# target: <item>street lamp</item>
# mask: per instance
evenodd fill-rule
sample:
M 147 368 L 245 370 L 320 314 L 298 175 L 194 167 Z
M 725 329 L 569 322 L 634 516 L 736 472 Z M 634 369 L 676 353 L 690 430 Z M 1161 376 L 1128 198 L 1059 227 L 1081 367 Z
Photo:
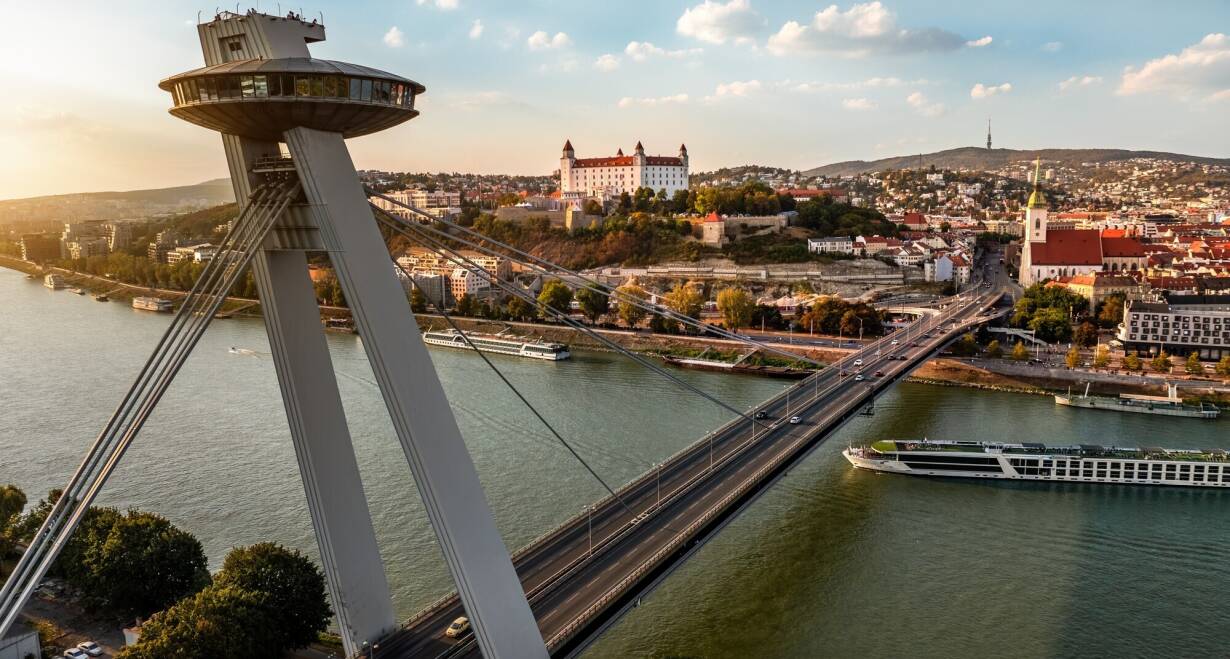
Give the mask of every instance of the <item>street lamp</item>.
M 658 462 L 655 466 L 656 466 L 656 507 L 660 507 L 661 500 L 660 493 L 660 480 L 662 463 Z
M 588 544 L 588 556 L 592 556 L 593 545 L 592 538 L 592 520 L 593 504 L 586 504 L 587 520 Z

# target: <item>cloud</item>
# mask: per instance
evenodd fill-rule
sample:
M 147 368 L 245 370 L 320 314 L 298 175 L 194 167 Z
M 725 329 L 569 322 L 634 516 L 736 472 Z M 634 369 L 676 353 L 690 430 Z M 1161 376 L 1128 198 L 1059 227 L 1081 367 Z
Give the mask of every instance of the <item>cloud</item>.
M 920 92 L 916 91 L 906 97 L 906 102 L 924 116 L 933 117 L 943 114 L 945 108 L 943 104 L 931 102 L 927 97 Z
M 388 46 L 394 48 L 401 48 L 404 44 L 404 34 L 397 26 L 393 26 L 383 35 L 383 42 Z
M 1062 42 L 1054 41 L 1045 43 L 1041 46 L 1042 50 L 1049 53 L 1054 53 L 1058 52 L 1063 49 L 1064 45 Z
M 768 50 L 777 55 L 831 53 L 846 57 L 860 57 L 872 54 L 903 54 L 950 51 L 961 48 L 967 41 L 959 35 L 939 28 L 907 29 L 898 27 L 895 14 L 878 1 L 853 5 L 844 12 L 834 4 L 816 13 L 808 25 L 789 20 L 768 41 Z
M 705 98 L 710 101 L 726 97 L 745 97 L 754 93 L 762 89 L 763 85 L 759 80 L 754 79 L 746 81 L 735 81 L 728 83 L 721 83 L 716 86 L 714 95 Z
M 472 24 L 468 32 L 468 37 L 472 40 L 480 39 L 484 31 L 484 25 L 480 19 L 475 19 Z
M 968 41 L 964 44 L 970 48 L 979 48 L 987 46 L 991 44 L 994 38 L 988 35 L 978 39 Z
M 1215 100 L 1226 97 L 1225 92 L 1230 91 L 1230 37 L 1221 33 L 1210 33 L 1199 42 L 1184 49 L 1179 54 L 1170 54 L 1148 61 L 1138 69 L 1130 66 L 1125 68 L 1117 93 L 1124 95 L 1155 92 L 1166 92 L 1183 97 L 1206 95 Z
M 416 4 L 419 6 L 431 6 L 442 11 L 449 11 L 457 9 L 459 6 L 459 0 L 416 0 Z
M 680 93 L 680 94 L 658 97 L 646 97 L 640 98 L 628 97 L 624 97 L 619 100 L 617 104 L 618 108 L 625 108 L 641 106 L 644 107 L 653 107 L 662 105 L 681 104 L 687 103 L 689 99 L 688 94 Z
M 624 50 L 625 54 L 635 61 L 642 62 L 654 57 L 661 57 L 678 59 L 701 54 L 704 50 L 699 48 L 690 49 L 666 50 L 647 42 L 630 41 Z
M 1059 83 L 1058 86 L 1061 91 L 1065 91 L 1074 88 L 1086 87 L 1102 83 L 1104 78 L 1097 76 L 1083 75 L 1085 76 L 1073 76 Z
M 875 103 L 866 98 L 848 98 L 842 100 L 842 105 L 844 109 L 852 111 L 864 111 L 873 110 L 877 107 Z
M 558 32 L 553 36 L 548 35 L 545 31 L 539 30 L 532 34 L 527 40 L 528 47 L 532 50 L 537 50 L 556 49 L 565 47 L 571 44 L 571 40 L 568 35 L 562 32 Z
M 752 38 L 765 24 L 765 20 L 751 8 L 749 0 L 731 0 L 725 3 L 707 0 L 686 10 L 677 21 L 676 30 L 678 34 L 709 43 L 722 44 L 733 40 L 738 44 L 748 43 Z
M 1005 94 L 1011 92 L 1013 86 L 1009 83 L 1005 83 L 998 85 L 992 85 L 988 86 L 981 83 L 976 83 L 970 91 L 971 98 L 976 99 L 984 99 L 999 94 Z
M 609 54 L 604 54 L 597 58 L 593 65 L 595 69 L 606 72 L 614 71 L 620 67 L 620 61 L 617 56 L 607 53 Z
M 888 88 L 904 86 L 916 86 L 929 84 L 927 80 L 921 79 L 908 81 L 893 77 L 874 77 L 851 82 L 796 82 L 786 81 L 776 84 L 779 86 L 795 92 L 804 93 Z

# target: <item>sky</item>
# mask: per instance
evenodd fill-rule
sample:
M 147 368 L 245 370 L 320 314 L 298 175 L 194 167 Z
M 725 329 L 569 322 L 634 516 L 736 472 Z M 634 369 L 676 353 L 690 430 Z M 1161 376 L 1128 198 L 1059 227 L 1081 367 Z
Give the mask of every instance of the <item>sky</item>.
M 988 117 L 997 148 L 1086 147 L 1150 149 L 1217 157 L 1230 156 L 1230 134 L 1224 129 L 1230 98 L 1230 3 L 1219 0 L 1181 2 L 892 0 L 833 4 L 800 0 L 657 0 L 645 1 L 319 0 L 316 5 L 295 4 L 305 16 L 323 17 L 328 40 L 312 46 L 314 56 L 368 65 L 412 78 L 428 87 L 417 103 L 422 116 L 395 128 L 348 142 L 357 168 L 549 175 L 557 167 L 562 143 L 570 138 L 580 158 L 608 155 L 642 141 L 649 154 L 673 155 L 686 142 L 693 172 L 748 163 L 803 169 L 848 159 L 873 159 L 984 143 Z M 0 31 L 0 199 L 48 194 L 186 185 L 227 175 L 218 135 L 169 116 L 170 96 L 155 86 L 159 79 L 203 65 L 194 26 L 218 9 L 176 0 L 60 0 L 55 3 L 7 3 Z M 276 14 L 280 5 L 264 0 L 258 8 Z

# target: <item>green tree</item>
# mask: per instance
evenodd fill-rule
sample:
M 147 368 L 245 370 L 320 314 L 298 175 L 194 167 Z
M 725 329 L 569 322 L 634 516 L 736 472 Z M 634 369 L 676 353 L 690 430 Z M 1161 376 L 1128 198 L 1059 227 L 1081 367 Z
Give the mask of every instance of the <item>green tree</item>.
M 756 306 L 753 312 L 750 327 L 768 329 L 784 329 L 784 320 L 779 309 L 772 305 L 761 304 Z
M 691 211 L 691 203 L 688 189 L 680 189 L 675 191 L 671 199 L 671 210 L 677 214 L 683 214 Z
M 1110 363 L 1110 357 L 1109 348 L 1104 345 L 1099 345 L 1095 353 L 1093 361 L 1093 365 L 1098 368 L 1106 368 Z
M 410 294 L 410 305 L 413 313 L 425 313 L 427 309 L 427 298 L 417 286 L 414 286 Z
M 264 659 L 282 656 L 287 649 L 280 644 L 280 635 L 276 627 L 278 621 L 270 616 L 267 595 L 231 586 L 222 588 L 210 587 L 180 601 L 166 610 L 155 614 L 143 625 L 139 642 L 121 649 L 115 659 L 164 659 L 172 656 L 178 659 Z
M 698 318 L 705 302 L 702 286 L 697 282 L 690 281 L 685 283 L 677 283 L 663 298 L 666 306 L 679 314 L 693 318 Z
M 1125 297 L 1123 293 L 1116 293 L 1105 298 L 1101 304 L 1097 319 L 1103 328 L 1113 328 L 1121 322 L 1123 318 L 1123 314 Z
M 1029 357 L 1029 352 L 1023 343 L 1018 341 L 1014 346 L 1011 355 L 1012 359 L 1018 361 L 1026 361 Z
M 1188 374 L 1195 375 L 1200 375 L 1204 374 L 1204 368 L 1200 360 L 1198 352 L 1192 350 L 1187 359 L 1185 365 L 1185 369 Z
M 1150 365 L 1155 371 L 1162 372 L 1169 372 L 1171 368 L 1170 356 L 1163 350 L 1151 360 Z
M 162 516 L 133 510 L 116 520 L 103 541 L 88 548 L 83 561 L 91 573 L 92 591 L 114 608 L 143 616 L 166 607 L 183 597 L 193 594 L 210 583 L 205 554 L 199 541 L 190 534 L 174 526 Z
M 514 295 L 507 300 L 506 309 L 509 319 L 523 321 L 532 319 L 535 315 L 535 307 L 523 298 L 519 296 Z
M 728 287 L 718 293 L 716 300 L 718 310 L 722 314 L 725 326 L 732 331 L 738 331 L 739 328 L 747 326 L 751 321 L 755 305 L 754 301 L 745 289 L 735 287 Z
M 1138 352 L 1134 351 L 1133 352 L 1126 354 L 1123 361 L 1124 368 L 1130 371 L 1137 371 L 1141 369 L 1141 361 Z
M 996 339 L 987 344 L 986 351 L 986 355 L 991 358 L 1000 358 L 1004 354 L 999 340 Z
M 1071 337 L 1072 329 L 1068 314 L 1065 310 L 1057 308 L 1044 308 L 1035 312 L 1028 325 L 1029 329 L 1033 330 L 1038 338 L 1049 343 L 1053 343 L 1065 341 Z
M 960 356 L 971 356 L 976 355 L 979 351 L 978 345 L 973 334 L 974 333 L 966 333 L 961 339 L 954 344 L 952 349 L 954 353 Z
M 1078 326 L 1073 333 L 1073 341 L 1076 345 L 1084 347 L 1090 347 L 1096 344 L 1098 339 L 1098 327 L 1091 322 L 1085 321 Z
M 272 631 L 276 635 L 279 647 L 286 649 L 303 647 L 314 641 L 320 633 L 326 630 L 332 614 L 327 598 L 325 580 L 319 569 L 306 557 L 296 550 L 291 550 L 273 543 L 260 543 L 249 547 L 233 549 L 227 556 L 213 588 L 233 588 L 262 595 L 268 618 L 274 622 Z
M 604 214 L 604 211 L 601 203 L 593 199 L 587 199 L 583 205 L 583 213 L 587 215 L 595 215 L 600 216 Z
M 27 502 L 25 493 L 14 485 L 2 485 L 0 489 L 0 562 L 13 550 L 13 544 L 16 540 L 15 533 L 15 526 Z
M 463 316 L 473 316 L 477 315 L 479 305 L 475 297 L 465 292 L 457 301 L 456 306 L 456 314 Z
M 573 295 L 572 290 L 561 281 L 553 279 L 545 282 L 537 298 L 541 308 L 540 312 L 544 318 L 549 318 L 552 314 L 547 307 L 568 315 Z
M 717 210 L 719 202 L 719 191 L 716 187 L 706 186 L 700 188 L 696 193 L 694 203 L 694 208 L 698 214 L 706 215 Z
M 648 300 L 649 294 L 633 280 L 618 287 L 616 291 L 621 297 L 617 303 L 617 310 L 620 320 L 630 328 L 638 325 L 645 317 L 647 313 L 643 308 L 634 304 L 630 299 Z
M 576 291 L 575 297 L 583 314 L 590 320 L 591 324 L 597 324 L 603 315 L 609 311 L 609 299 L 607 295 L 593 288 L 584 287 Z
M 1077 346 L 1073 345 L 1065 355 L 1065 362 L 1068 368 L 1073 369 L 1080 365 L 1081 357 L 1081 352 Z
M 1230 376 L 1230 355 L 1226 355 L 1221 358 L 1215 367 L 1215 372 L 1220 375 L 1225 376 Z

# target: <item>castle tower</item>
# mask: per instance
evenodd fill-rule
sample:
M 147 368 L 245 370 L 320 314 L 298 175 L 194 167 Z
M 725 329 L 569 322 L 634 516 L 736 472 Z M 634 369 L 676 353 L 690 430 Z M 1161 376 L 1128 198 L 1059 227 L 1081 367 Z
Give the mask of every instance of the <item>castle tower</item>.
M 1047 201 L 1040 182 L 1040 157 L 1035 162 L 1034 185 L 1033 190 L 1028 200 L 1025 215 L 1025 231 L 1027 243 L 1045 243 L 1046 239 L 1048 210 Z
M 560 165 L 561 183 L 561 192 L 564 193 L 577 191 L 577 185 L 573 178 L 572 170 L 576 160 L 574 150 L 569 138 L 567 139 L 563 148 Z
M 356 656 L 365 643 L 373 644 L 398 627 L 307 266 L 307 251 L 327 253 L 350 307 L 398 439 L 484 657 L 547 658 L 546 648 L 507 550 L 496 527 L 472 461 L 423 342 L 344 140 L 382 130 L 415 118 L 414 99 L 426 89 L 412 80 L 363 66 L 312 58 L 308 44 L 325 40 L 324 25 L 292 15 L 281 17 L 250 11 L 245 14 L 224 12 L 197 28 L 206 66 L 163 80 L 158 86 L 172 95 L 171 115 L 220 132 L 237 200 L 246 208 L 268 180 L 295 181 L 302 196 L 279 216 L 252 263 L 292 439 L 327 582 L 347 656 Z M 564 162 L 572 158 L 571 144 L 564 145 Z

